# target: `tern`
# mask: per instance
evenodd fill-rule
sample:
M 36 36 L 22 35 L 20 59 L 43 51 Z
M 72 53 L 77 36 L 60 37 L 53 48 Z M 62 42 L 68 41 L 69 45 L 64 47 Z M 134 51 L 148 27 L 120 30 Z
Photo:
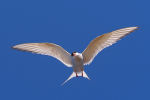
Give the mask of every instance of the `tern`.
M 62 85 L 72 78 L 75 77 L 81 76 L 86 78 L 90 80 L 90 79 L 87 75 L 84 70 L 84 65 L 89 65 L 93 60 L 98 53 L 105 48 L 115 43 L 119 40 L 126 35 L 127 35 L 135 30 L 136 30 L 140 27 L 126 27 L 128 28 L 124 28 L 117 30 L 101 35 L 97 37 L 93 40 L 91 41 L 87 47 L 82 53 L 74 52 L 70 54 L 60 46 L 52 43 L 27 43 L 16 45 L 12 47 L 11 48 L 20 50 L 30 52 L 44 55 L 48 55 L 57 58 L 59 60 L 68 67 L 72 67 L 73 69 L 73 73 L 71 75 Z

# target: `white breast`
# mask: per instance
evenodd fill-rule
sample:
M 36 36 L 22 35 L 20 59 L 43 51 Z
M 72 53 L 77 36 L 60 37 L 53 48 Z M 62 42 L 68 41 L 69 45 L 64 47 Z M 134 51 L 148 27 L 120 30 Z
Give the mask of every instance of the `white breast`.
M 73 68 L 74 72 L 80 72 L 84 70 L 83 59 L 83 58 L 82 54 L 78 54 L 80 53 L 77 54 L 73 57 L 72 58 Z

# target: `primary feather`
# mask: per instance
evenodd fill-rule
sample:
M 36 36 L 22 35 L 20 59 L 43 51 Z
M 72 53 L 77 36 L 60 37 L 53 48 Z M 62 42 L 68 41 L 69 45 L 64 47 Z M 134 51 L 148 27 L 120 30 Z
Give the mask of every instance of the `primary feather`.
M 73 66 L 72 65 L 71 54 L 69 53 L 61 47 L 55 44 L 51 43 L 26 43 L 22 44 L 16 45 L 12 47 L 11 48 L 20 50 L 30 52 L 44 55 L 48 55 L 56 58 L 62 62 L 64 64 L 69 67 Z
M 104 35 L 99 36 L 93 40 L 92 40 L 88 46 L 83 52 L 82 54 L 84 59 L 83 58 L 84 65 L 90 64 L 93 60 L 96 55 L 102 50 L 107 47 L 115 43 L 117 42 L 115 41 L 121 40 L 119 39 L 130 33 L 139 28 L 140 27 L 127 27 L 129 28 L 125 28 L 110 32 L 111 33 L 102 34 Z

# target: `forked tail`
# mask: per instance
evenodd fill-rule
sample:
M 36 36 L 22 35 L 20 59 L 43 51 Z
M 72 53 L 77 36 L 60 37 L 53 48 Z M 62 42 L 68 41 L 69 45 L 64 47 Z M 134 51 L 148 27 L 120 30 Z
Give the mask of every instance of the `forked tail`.
M 82 76 L 83 75 L 83 77 L 84 77 L 90 80 L 90 79 L 84 71 L 83 71 L 79 73 L 77 73 L 78 76 Z M 62 85 L 72 78 L 75 77 L 76 77 L 76 71 L 75 73 L 73 70 L 73 72 L 70 76 Z M 83 73 L 83 74 L 82 74 L 82 73 Z

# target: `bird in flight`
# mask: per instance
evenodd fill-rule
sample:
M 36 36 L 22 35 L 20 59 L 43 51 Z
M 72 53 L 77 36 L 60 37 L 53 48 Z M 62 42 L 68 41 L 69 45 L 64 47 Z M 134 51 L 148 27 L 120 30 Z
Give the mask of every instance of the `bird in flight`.
M 82 53 L 74 52 L 70 54 L 60 46 L 52 43 L 27 43 L 16 45 L 12 47 L 11 48 L 20 50 L 30 52 L 44 55 L 48 55 L 57 58 L 59 60 L 68 67 L 72 67 L 73 69 L 73 73 L 71 75 L 62 85 L 72 78 L 75 77 L 81 76 L 86 78 L 90 80 L 90 79 L 87 75 L 84 70 L 84 65 L 89 65 L 93 60 L 98 53 L 105 48 L 115 43 L 119 40 L 126 35 L 127 35 L 135 30 L 136 30 L 140 27 L 128 27 L 126 28 L 125 28 L 113 31 L 99 36 L 95 38 L 95 39 L 91 41 L 87 47 Z

